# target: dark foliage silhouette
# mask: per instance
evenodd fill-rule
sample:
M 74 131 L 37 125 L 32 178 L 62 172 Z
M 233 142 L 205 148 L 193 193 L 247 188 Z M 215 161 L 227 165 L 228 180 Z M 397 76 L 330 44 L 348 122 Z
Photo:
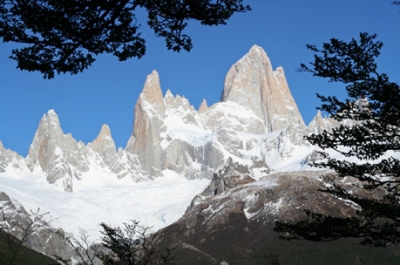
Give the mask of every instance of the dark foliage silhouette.
M 332 169 L 336 172 L 338 178 L 325 178 L 328 188 L 321 190 L 343 200 L 351 201 L 356 209 L 354 216 L 347 217 L 335 216 L 328 216 L 310 211 L 305 211 L 309 219 L 292 224 L 277 221 L 275 230 L 279 232 L 286 232 L 285 239 L 305 239 L 313 241 L 328 241 L 346 237 L 361 238 L 361 245 L 380 247 L 400 243 L 400 189 L 400 161 L 392 155 L 400 150 L 400 89 L 398 84 L 391 82 L 386 74 L 378 72 L 378 67 L 376 61 L 382 47 L 382 42 L 376 40 L 376 36 L 361 32 L 359 41 L 353 39 L 348 42 L 332 39 L 320 49 L 313 45 L 308 45 L 309 49 L 316 53 L 310 66 L 301 65 L 300 71 L 309 72 L 315 76 L 327 78 L 332 82 L 340 82 L 346 85 L 348 99 L 342 101 L 335 97 L 317 96 L 322 100 L 323 104 L 320 109 L 328 113 L 343 125 L 320 134 L 306 137 L 310 143 L 319 147 L 323 150 L 332 149 L 343 155 L 345 159 L 335 159 L 322 152 L 321 153 L 326 159 L 312 164 L 317 167 Z M 353 179 L 351 187 L 343 183 L 344 177 Z M 358 162 L 349 162 L 350 157 L 358 159 Z M 352 121 L 352 125 L 346 125 L 346 121 Z
M 156 35 L 165 39 L 167 48 L 178 52 L 182 50 L 190 51 L 193 47 L 191 38 L 184 32 L 189 20 L 196 20 L 207 26 L 226 24 L 227 20 L 235 13 L 248 11 L 251 7 L 242 4 L 242 0 L 98 0 L 0 0 L 0 38 L 5 42 L 12 42 L 24 44 L 22 48 L 13 49 L 11 58 L 17 61 L 17 68 L 29 71 L 40 71 L 44 77 L 49 79 L 54 78 L 55 73 L 67 73 L 76 74 L 88 68 L 95 60 L 96 54 L 109 53 L 115 56 L 121 61 L 134 57 L 141 58 L 145 53 L 146 49 L 145 40 L 139 31 L 140 27 L 136 14 L 139 9 L 145 9 L 148 15 L 147 23 Z

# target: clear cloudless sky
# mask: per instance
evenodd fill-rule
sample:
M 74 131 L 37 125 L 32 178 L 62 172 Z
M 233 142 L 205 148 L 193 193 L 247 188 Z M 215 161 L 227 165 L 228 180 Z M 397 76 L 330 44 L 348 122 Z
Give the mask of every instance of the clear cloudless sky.
M 304 0 L 300 1 L 288 0 L 243 0 L 252 7 L 252 11 L 234 15 L 225 26 L 212 27 L 202 26 L 197 21 L 190 21 L 186 33 L 192 37 L 194 47 L 192 51 L 176 53 L 166 49 L 164 39 L 155 37 L 153 32 L 147 27 L 145 14 L 140 13 L 139 20 L 147 46 L 146 55 L 141 59 L 131 59 L 122 63 L 110 55 L 101 55 L 89 69 L 78 75 L 59 75 L 51 80 L 45 80 L 40 73 L 27 72 L 16 69 L 16 62 L 8 58 L 16 45 L 11 43 L 0 43 L 0 139 L 5 147 L 26 156 L 41 118 L 52 108 L 59 116 L 63 133 L 71 133 L 74 138 L 85 143 L 93 141 L 99 132 L 102 124 L 108 124 L 117 146 L 124 148 L 133 128 L 134 107 L 147 75 L 155 68 L 159 73 L 162 90 L 171 89 L 172 93 L 187 97 L 196 110 L 204 97 L 207 101 L 209 106 L 219 101 L 226 73 L 233 64 L 248 52 L 252 45 L 256 44 L 264 48 L 271 60 L 273 67 L 283 66 L 293 96 L 307 125 L 312 119 L 320 103 L 315 94 L 345 96 L 344 86 L 327 82 L 310 74 L 295 72 L 300 63 L 310 62 L 314 56 L 306 48 L 306 44 L 320 45 L 333 37 L 347 41 L 353 38 L 358 38 L 360 32 L 376 33 L 384 45 L 378 61 L 379 71 L 387 73 L 392 81 L 399 82 L 400 56 L 399 42 L 400 38 L 400 6 L 391 5 L 392 0 Z

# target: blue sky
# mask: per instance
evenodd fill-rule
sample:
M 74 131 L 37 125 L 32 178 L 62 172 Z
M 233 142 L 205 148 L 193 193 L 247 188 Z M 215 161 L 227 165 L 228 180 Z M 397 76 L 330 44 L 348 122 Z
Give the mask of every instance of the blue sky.
M 124 147 L 132 131 L 134 110 L 135 103 L 142 89 L 146 77 L 155 68 L 159 73 L 163 93 L 170 88 L 173 94 L 185 95 L 196 109 L 204 97 L 210 105 L 219 101 L 225 76 L 231 65 L 247 53 L 253 44 L 263 47 L 270 58 L 274 68 L 283 66 L 291 90 L 306 123 L 309 123 L 316 113 L 315 109 L 320 103 L 315 94 L 335 95 L 344 96 L 344 87 L 339 84 L 333 84 L 305 73 L 295 72 L 300 63 L 312 61 L 312 53 L 305 48 L 306 43 L 319 45 L 333 37 L 344 40 L 358 37 L 360 32 L 376 33 L 384 45 L 378 62 L 380 71 L 388 74 L 392 81 L 399 82 L 400 50 L 398 46 L 400 38 L 400 6 L 391 5 L 392 0 L 338 0 L 334 1 L 308 0 L 297 1 L 245 0 L 254 10 L 246 13 L 233 15 L 226 26 L 210 27 L 202 26 L 194 21 L 190 21 L 186 33 L 190 35 L 194 43 L 194 49 L 190 52 L 175 53 L 167 50 L 163 39 L 155 37 L 153 32 L 148 29 L 144 15 L 140 16 L 142 27 L 142 33 L 147 42 L 147 53 L 142 59 L 131 59 L 125 62 L 120 62 L 114 57 L 107 55 L 100 56 L 91 68 L 78 75 L 60 75 L 51 80 L 44 80 L 40 73 L 24 72 L 16 69 L 16 63 L 8 58 L 16 44 L 0 43 L 0 139 L 5 147 L 26 156 L 41 117 L 50 109 L 54 109 L 59 116 L 63 133 L 71 133 L 73 137 L 86 143 L 93 141 L 97 136 L 102 124 L 108 124 L 117 147 Z

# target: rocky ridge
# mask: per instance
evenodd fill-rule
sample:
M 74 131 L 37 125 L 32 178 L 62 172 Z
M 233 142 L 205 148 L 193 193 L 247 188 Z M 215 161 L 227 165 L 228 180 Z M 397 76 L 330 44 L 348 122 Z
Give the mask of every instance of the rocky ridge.
M 0 192 L 0 225 L 10 225 L 15 224 L 11 232 L 13 236 L 17 237 L 18 239 L 22 239 L 25 235 L 27 231 L 35 230 L 35 232 L 30 234 L 26 241 L 26 245 L 38 252 L 54 258 L 56 256 L 66 259 L 69 259 L 74 256 L 72 248 L 68 244 L 62 237 L 65 236 L 65 232 L 61 228 L 57 229 L 53 228 L 50 223 L 44 223 L 51 219 L 52 217 L 42 212 L 38 212 L 40 215 L 45 214 L 41 219 L 34 220 L 32 214 L 27 212 L 23 206 L 18 201 L 11 199 L 5 192 Z
M 77 184 L 89 174 L 95 171 L 110 175 L 110 178 L 130 178 L 136 182 L 163 176 L 163 170 L 172 170 L 189 179 L 198 178 L 212 178 L 214 170 L 223 165 L 230 159 L 243 164 L 251 164 L 262 161 L 273 170 L 280 170 L 281 166 L 298 160 L 298 165 L 313 150 L 303 139 L 304 135 L 313 132 L 318 132 L 336 125 L 318 113 L 308 127 L 305 126 L 291 93 L 284 75 L 283 68 L 279 67 L 274 71 L 267 55 L 261 47 L 254 45 L 247 54 L 231 67 L 227 74 L 220 102 L 209 107 L 204 99 L 197 111 L 184 96 L 174 95 L 169 89 L 163 97 L 159 74 L 155 71 L 147 76 L 143 89 L 136 103 L 133 130 L 125 149 L 116 149 L 110 129 L 107 125 L 103 125 L 97 138 L 87 145 L 74 139 L 71 134 L 66 134 L 62 131 L 59 119 L 55 111 L 51 110 L 42 117 L 25 161 L 0 145 L 0 155 L 5 156 L 0 165 L 0 171 L 9 165 L 20 168 L 20 172 L 39 170 L 45 174 L 47 181 L 66 191 L 73 192 Z
M 321 171 L 282 172 L 267 174 L 257 180 L 253 178 L 252 169 L 245 165 L 230 161 L 215 172 L 210 184 L 203 192 L 195 197 L 185 213 L 180 219 L 171 225 L 158 231 L 155 236 L 158 241 L 158 248 L 173 248 L 176 254 L 177 262 L 181 264 L 227 264 L 231 265 L 248 264 L 266 264 L 265 257 L 269 254 L 280 257 L 280 264 L 397 264 L 400 260 L 399 248 L 379 249 L 373 249 L 359 246 L 358 241 L 353 239 L 345 239 L 333 242 L 321 243 L 302 241 L 288 241 L 280 240 L 278 236 L 284 236 L 273 231 L 275 221 L 290 222 L 295 222 L 306 218 L 304 210 L 309 209 L 327 215 L 347 217 L 354 215 L 356 207 L 352 202 L 340 200 L 333 196 L 317 191 L 326 187 L 320 176 L 334 177 L 333 173 Z M 344 184 L 355 192 L 352 181 L 347 180 Z
M 285 79 L 283 69 L 279 67 L 274 71 L 266 54 L 259 46 L 253 46 L 247 55 L 234 64 L 227 74 L 220 102 L 209 107 L 204 99 L 197 111 L 184 96 L 175 95 L 168 89 L 163 97 L 159 74 L 155 71 L 148 75 L 142 92 L 136 102 L 133 130 L 125 149 L 116 149 L 109 126 L 103 125 L 96 139 L 86 145 L 73 139 L 72 135 L 63 133 L 57 114 L 51 109 L 41 120 L 26 158 L 4 148 L 0 141 L 0 173 L 8 172 L 19 175 L 34 171 L 43 173 L 48 183 L 53 184 L 65 191 L 72 192 L 94 172 L 103 174 L 116 179 L 129 178 L 136 182 L 161 177 L 167 169 L 189 179 L 202 178 L 211 179 L 208 187 L 193 199 L 186 212 L 178 221 L 157 233 L 160 247 L 179 246 L 177 255 L 190 258 L 181 264 L 196 260 L 208 264 L 246 264 L 260 256 L 265 244 L 272 248 L 280 244 L 273 239 L 273 222 L 277 219 L 292 221 L 304 218 L 303 209 L 309 208 L 324 213 L 348 216 L 354 213 L 352 205 L 316 191 L 325 186 L 318 176 L 327 172 L 305 171 L 307 163 L 321 159 L 312 147 L 303 140 L 303 136 L 310 133 L 319 133 L 338 125 L 334 121 L 323 117 L 319 111 L 309 126 L 305 126 Z M 10 209 L 11 219 L 22 212 L 21 207 L 0 192 L 0 202 Z M 31 244 L 41 252 L 47 250 L 40 247 L 47 245 L 38 239 Z M 40 236 L 47 240 L 54 229 Z M 24 211 L 23 218 L 30 218 Z
M 0 173 L 7 172 L 12 172 L 15 174 L 22 174 L 25 170 L 26 169 L 25 162 L 24 158 L 15 152 L 5 148 L 0 140 Z

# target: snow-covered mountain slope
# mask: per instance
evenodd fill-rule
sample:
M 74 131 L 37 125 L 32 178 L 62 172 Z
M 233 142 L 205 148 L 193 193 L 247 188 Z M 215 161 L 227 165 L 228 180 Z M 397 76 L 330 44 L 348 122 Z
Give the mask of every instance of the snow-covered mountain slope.
M 344 202 L 317 192 L 324 184 L 317 178 L 321 173 L 307 164 L 321 158 L 314 147 L 305 142 L 304 135 L 322 132 L 338 125 L 334 120 L 323 118 L 320 111 L 309 125 L 305 125 L 290 91 L 281 66 L 274 70 L 268 57 L 261 47 L 253 46 L 246 55 L 233 65 L 226 76 L 220 102 L 209 107 L 204 100 L 197 111 L 184 96 L 175 95 L 169 90 L 163 95 L 158 74 L 155 70 L 147 76 L 143 90 L 136 103 L 133 131 L 127 142 L 126 149 L 116 149 L 109 126 L 103 125 L 96 139 L 87 144 L 75 140 L 71 134 L 64 134 L 56 112 L 50 109 L 41 119 L 26 159 L 0 145 L 0 190 L 23 205 L 27 210 L 40 208 L 58 218 L 53 222 L 53 226 L 77 234 L 79 227 L 87 230 L 93 241 L 100 237 L 100 221 L 116 227 L 132 219 L 140 221 L 141 225 L 151 226 L 153 231 L 166 228 L 160 232 L 161 243 L 183 243 L 184 248 L 219 256 L 222 244 L 229 244 L 229 252 L 242 253 L 243 265 L 253 249 L 262 250 L 265 239 L 270 240 L 273 220 L 279 217 L 289 221 L 303 217 L 302 209 L 311 208 L 326 213 L 348 215 L 354 210 Z M 337 153 L 331 152 L 332 157 L 340 158 Z M 387 156 L 400 154 L 388 152 Z M 15 215 L 16 210 L 10 212 L 11 217 Z
M 180 217 L 193 197 L 204 189 L 217 169 L 231 161 L 251 168 L 252 178 L 258 179 L 270 172 L 309 170 L 305 162 L 314 159 L 313 148 L 303 140 L 303 135 L 335 126 L 330 120 L 321 117 L 320 112 L 310 125 L 306 127 L 291 94 L 281 67 L 273 70 L 269 59 L 261 47 L 253 46 L 247 54 L 231 67 L 227 75 L 220 102 L 210 106 L 204 101 L 197 111 L 184 96 L 174 95 L 168 90 L 163 97 L 158 73 L 154 71 L 147 77 L 143 90 L 136 103 L 133 132 L 129 138 L 125 149 L 116 149 L 109 126 L 103 125 L 96 140 L 88 144 L 75 140 L 71 134 L 64 134 L 59 118 L 54 110 L 50 110 L 42 117 L 26 158 L 6 149 L 0 142 L 0 189 L 29 209 L 43 208 L 59 218 L 54 225 L 63 227 L 67 231 L 76 232 L 78 227 L 86 228 L 95 237 L 99 236 L 97 223 L 106 222 L 116 225 L 134 218 L 157 229 L 172 223 Z
M 184 96 L 173 95 L 169 89 L 163 98 L 158 73 L 154 70 L 147 78 L 143 90 L 136 104 L 135 111 L 134 128 L 126 149 L 129 153 L 137 155 L 141 168 L 150 175 L 160 176 L 160 171 L 169 169 L 182 174 L 187 178 L 211 178 L 213 171 L 227 162 L 229 158 L 240 160 L 246 163 L 263 160 L 271 167 L 275 168 L 292 162 L 292 155 L 296 149 L 301 149 L 304 157 L 313 150 L 304 142 L 303 137 L 309 131 L 304 123 L 288 87 L 282 68 L 273 71 L 268 57 L 261 47 L 253 46 L 247 54 L 231 67 L 227 75 L 220 102 L 210 106 L 204 101 L 197 111 Z M 314 123 L 312 128 L 317 129 L 325 123 Z M 308 153 L 304 153 L 304 147 L 309 148 Z
M 46 212 L 35 209 L 28 211 L 16 200 L 11 198 L 5 193 L 0 190 L 0 227 L 9 233 L 21 240 L 25 236 L 24 245 L 29 247 L 39 252 L 48 256 L 53 257 L 56 255 L 65 259 L 71 258 L 73 252 L 72 249 L 62 237 L 62 235 L 66 233 L 61 229 L 55 229 L 47 222 L 51 220 L 51 216 L 47 215 Z
M 322 131 L 336 125 L 331 120 L 324 118 L 318 113 L 314 120 L 306 127 L 291 94 L 281 66 L 274 71 L 268 57 L 261 47 L 254 45 L 246 55 L 233 65 L 227 74 L 220 102 L 208 107 L 204 101 L 197 111 L 184 96 L 174 95 L 169 89 L 163 97 L 158 73 L 154 71 L 148 76 L 136 104 L 133 130 L 125 149 L 116 150 L 110 129 L 107 125 L 103 125 L 97 138 L 87 145 L 74 139 L 71 134 L 64 134 L 56 112 L 50 109 L 41 119 L 25 161 L 16 154 L 0 145 L 0 173 L 9 171 L 23 175 L 27 168 L 31 171 L 42 171 L 48 183 L 54 184 L 61 190 L 72 192 L 77 190 L 95 171 L 112 179 L 129 179 L 134 182 L 146 181 L 163 176 L 164 170 L 171 170 L 189 179 L 206 178 L 210 179 L 215 169 L 223 165 L 231 158 L 244 164 L 249 164 L 262 160 L 275 171 L 288 170 L 298 170 L 302 166 L 301 162 L 314 149 L 302 140 L 305 134 Z
M 183 214 L 195 194 L 199 193 L 210 183 L 207 179 L 188 180 L 170 171 L 164 171 L 164 177 L 152 181 L 136 183 L 130 180 L 110 180 L 109 176 L 103 175 L 99 172 L 91 172 L 92 176 L 86 176 L 84 184 L 72 193 L 58 190 L 46 181 L 39 172 L 30 173 L 18 178 L 12 177 L 4 173 L 0 173 L 0 190 L 19 202 L 27 209 L 35 210 L 39 208 L 43 211 L 49 211 L 53 217 L 58 218 L 51 223 L 56 228 L 60 227 L 67 232 L 71 232 L 77 235 L 80 227 L 87 230 L 93 241 L 100 238 L 100 221 L 115 226 L 134 219 L 138 221 L 145 226 L 151 226 L 153 232 L 174 222 Z
M 28 171 L 24 158 L 13 151 L 5 148 L 0 140 L 0 173 L 6 172 L 10 174 L 20 175 L 27 171 Z
M 71 134 L 64 134 L 61 128 L 60 122 L 57 115 L 53 109 L 42 117 L 25 161 L 27 166 L 31 172 L 36 171 L 42 171 L 46 178 L 49 184 L 53 184 L 62 190 L 72 192 L 79 186 L 81 181 L 85 182 L 85 176 L 92 174 L 89 172 L 100 171 L 103 175 L 108 174 L 112 178 L 122 178 L 128 176 L 134 181 L 139 181 L 144 179 L 136 156 L 125 152 L 121 149 L 117 152 L 108 126 L 104 124 L 98 136 L 93 142 L 86 145 L 82 142 L 78 142 L 73 138 Z

